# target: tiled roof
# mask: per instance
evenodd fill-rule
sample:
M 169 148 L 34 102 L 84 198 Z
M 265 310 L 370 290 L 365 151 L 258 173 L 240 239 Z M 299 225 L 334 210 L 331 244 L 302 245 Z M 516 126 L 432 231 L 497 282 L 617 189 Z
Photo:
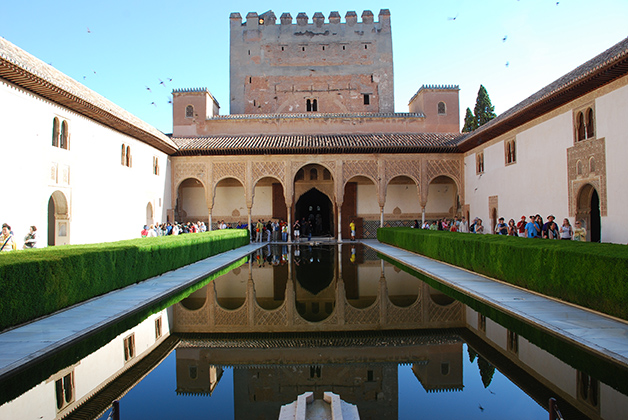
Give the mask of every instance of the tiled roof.
M 33 92 L 43 97 L 119 131 L 145 142 L 168 154 L 176 151 L 176 147 L 168 137 L 158 130 L 117 105 L 66 75 L 4 39 L 0 37 L 0 76 L 8 81 Z
M 370 113 L 366 112 L 352 113 L 316 113 L 288 113 L 266 114 L 240 114 L 220 115 L 209 118 L 208 120 L 264 120 L 287 119 L 349 119 L 354 118 L 358 119 L 371 118 L 425 118 L 424 113 Z
M 496 118 L 472 132 L 467 134 L 460 142 L 461 151 L 467 151 L 510 130 L 534 119 L 573 100 L 621 77 L 628 74 L 628 37 L 612 47 L 568 73 L 513 107 L 501 114 Z
M 321 154 L 360 153 L 450 153 L 459 152 L 456 145 L 461 135 L 456 133 L 418 133 L 414 134 L 397 133 L 393 134 L 356 134 L 334 135 L 268 135 L 246 136 L 212 136 L 193 138 L 172 138 L 179 148 L 177 155 L 248 155 L 271 154 Z

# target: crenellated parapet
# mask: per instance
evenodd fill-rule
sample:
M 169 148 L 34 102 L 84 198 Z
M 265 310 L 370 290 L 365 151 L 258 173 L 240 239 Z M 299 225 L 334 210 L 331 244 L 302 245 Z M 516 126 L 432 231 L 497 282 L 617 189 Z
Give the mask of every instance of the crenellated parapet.
M 338 11 L 331 11 L 326 22 L 323 13 L 317 12 L 314 14 L 311 21 L 306 13 L 302 12 L 298 13 L 295 24 L 293 18 L 289 12 L 286 12 L 281 15 L 279 25 L 290 25 L 294 24 L 301 26 L 312 25 L 316 27 L 321 27 L 325 24 L 330 24 L 334 25 L 341 24 L 341 17 Z M 248 28 L 257 28 L 260 26 L 272 26 L 277 24 L 277 18 L 273 11 L 270 10 L 262 14 L 255 12 L 248 12 L 244 22 L 240 13 L 235 11 L 230 16 L 231 26 L 237 25 L 244 26 Z M 390 26 L 390 11 L 387 9 L 381 9 L 378 16 L 378 22 L 374 22 L 374 15 L 372 11 L 368 10 L 363 11 L 361 15 L 361 22 L 358 22 L 358 14 L 354 11 L 348 11 L 345 16 L 345 24 L 352 26 L 359 23 L 364 24 L 371 24 L 378 23 L 383 25 Z

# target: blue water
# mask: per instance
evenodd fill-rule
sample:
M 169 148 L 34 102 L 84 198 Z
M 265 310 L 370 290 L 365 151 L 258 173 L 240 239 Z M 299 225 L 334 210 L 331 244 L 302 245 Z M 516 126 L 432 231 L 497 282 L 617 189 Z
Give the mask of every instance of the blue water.
M 426 419 L 547 419 L 548 413 L 526 394 L 496 369 L 489 386 L 484 386 L 477 362 L 478 358 L 470 362 L 466 343 L 463 347 L 463 391 L 427 392 L 413 373 L 410 365 L 399 365 L 398 370 L 398 416 L 400 420 L 421 418 Z M 226 368 L 218 385 L 211 396 L 176 395 L 176 352 L 172 352 L 166 359 L 120 400 L 121 419 L 234 419 L 233 369 Z M 248 418 L 257 418 L 254 413 L 249 413 Z M 361 413 L 362 417 L 367 417 L 368 413 Z M 108 412 L 101 419 L 107 419 Z

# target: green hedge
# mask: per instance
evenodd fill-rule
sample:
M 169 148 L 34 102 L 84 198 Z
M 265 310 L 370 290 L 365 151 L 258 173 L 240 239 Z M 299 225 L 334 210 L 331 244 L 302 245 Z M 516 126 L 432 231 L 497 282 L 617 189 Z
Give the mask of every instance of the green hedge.
M 550 296 L 628 320 L 628 246 L 616 244 L 520 238 L 497 235 L 480 235 L 405 228 L 380 228 L 377 233 L 377 240 L 420 254 Z
M 173 236 L 137 239 L 108 243 L 64 246 L 0 253 L 0 330 L 28 321 L 100 295 L 161 274 L 223 252 L 249 244 L 248 230 L 225 230 L 210 232 Z

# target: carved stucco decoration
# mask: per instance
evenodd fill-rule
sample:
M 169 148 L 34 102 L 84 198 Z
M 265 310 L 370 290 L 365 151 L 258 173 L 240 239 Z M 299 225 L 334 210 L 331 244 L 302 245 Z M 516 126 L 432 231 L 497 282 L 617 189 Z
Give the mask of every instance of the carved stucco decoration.
M 212 172 L 213 186 L 221 180 L 225 178 L 234 178 L 240 181 L 244 187 L 246 184 L 246 162 L 217 162 L 212 165 Z
M 378 297 L 374 303 L 367 308 L 362 309 L 353 307 L 352 305 L 345 301 L 345 325 L 378 325 L 380 321 L 380 299 L 378 294 Z
M 199 162 L 186 162 L 176 161 L 174 172 L 174 181 L 173 185 L 178 187 L 180 183 L 186 179 L 190 178 L 194 178 L 199 180 L 207 187 L 207 167 L 205 163 Z
M 261 178 L 269 176 L 279 180 L 284 187 L 285 191 L 285 162 L 271 162 L 257 161 L 252 163 L 252 185 L 255 185 Z
M 567 164 L 569 186 L 568 190 L 569 200 L 569 213 L 570 217 L 576 217 L 578 201 L 578 194 L 585 185 L 589 184 L 595 188 L 598 193 L 600 204 L 600 212 L 601 216 L 607 216 L 607 198 L 605 138 L 580 141 L 572 147 L 567 149 L 568 166 Z M 580 174 L 578 167 L 580 161 Z M 591 167 L 592 162 L 594 167 Z
M 267 310 L 255 305 L 254 313 L 255 319 L 255 325 L 260 326 L 283 326 L 288 325 L 287 305 L 285 301 L 279 308 L 272 310 Z
M 343 174 L 342 185 L 343 185 L 354 176 L 366 176 L 372 179 L 379 190 L 378 164 L 376 160 L 347 160 L 343 162 Z
M 411 178 L 420 186 L 421 172 L 421 162 L 415 158 L 410 160 L 389 160 L 385 161 L 385 181 L 387 185 L 393 178 L 399 176 L 407 176 Z
M 408 307 L 399 307 L 388 301 L 387 312 L 387 325 L 405 325 L 409 324 L 416 325 L 422 322 L 422 306 L 421 300 L 418 298 L 413 304 Z
M 427 203 L 427 196 L 429 183 L 438 176 L 447 176 L 454 180 L 457 186 L 457 191 L 460 198 L 460 204 L 464 203 L 464 186 L 462 176 L 461 159 L 449 159 L 444 158 L 440 159 L 430 159 L 426 161 L 424 168 L 425 172 L 425 176 L 423 180 L 422 190 L 422 200 Z
M 463 308 L 461 302 L 455 302 L 448 305 L 444 306 L 439 305 L 428 299 L 428 320 L 430 323 L 449 322 L 453 321 L 462 320 Z
M 206 304 L 201 308 L 197 310 L 190 310 L 183 307 L 180 303 L 174 306 L 174 318 L 176 321 L 177 328 L 180 332 L 180 328 L 184 328 L 188 326 L 206 325 L 209 318 L 209 306 L 206 301 Z

